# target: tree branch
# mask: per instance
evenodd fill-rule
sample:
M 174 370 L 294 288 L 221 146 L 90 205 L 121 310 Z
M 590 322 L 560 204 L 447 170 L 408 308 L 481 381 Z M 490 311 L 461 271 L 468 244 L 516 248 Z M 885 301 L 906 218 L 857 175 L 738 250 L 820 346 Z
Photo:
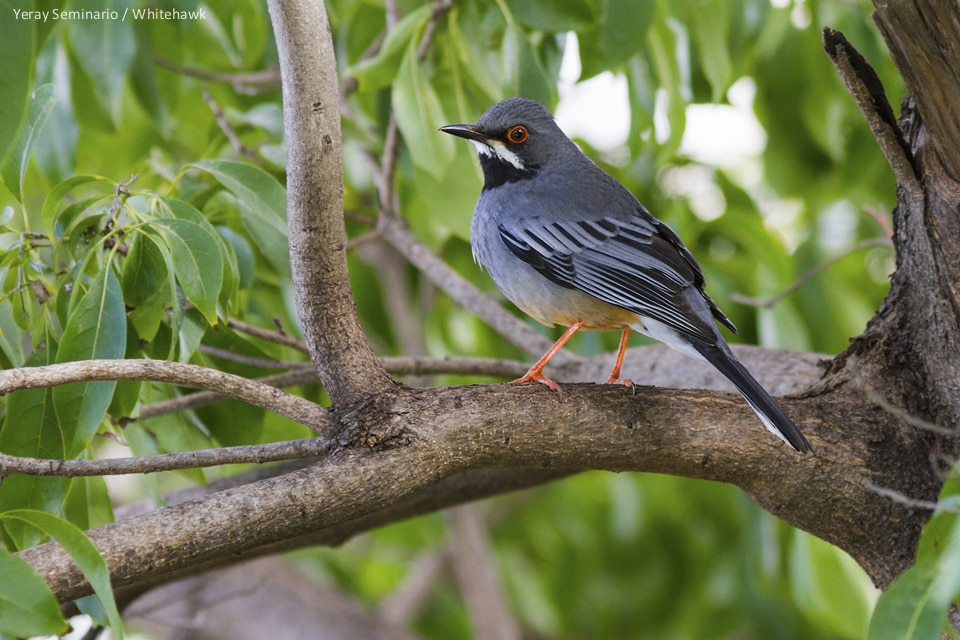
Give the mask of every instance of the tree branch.
M 923 199 L 923 191 L 918 178 L 911 149 L 906 142 L 883 90 L 882 83 L 874 70 L 841 32 L 825 27 L 823 31 L 824 48 L 880 147 L 900 185 L 905 189 L 912 200 Z
M 330 434 L 332 424 L 326 409 L 308 400 L 288 393 L 271 386 L 239 376 L 185 363 L 155 360 L 88 360 L 35 367 L 27 367 L 0 371 L 0 395 L 24 389 L 43 388 L 84 381 L 146 380 L 204 389 L 263 408 L 305 425 L 321 434 Z
M 956 105 L 960 103 L 960 21 L 955 3 L 944 3 L 937 0 L 914 0 L 910 2 L 874 0 L 876 10 L 873 17 L 901 74 L 908 89 L 915 100 L 922 119 L 929 129 L 945 170 L 954 181 L 960 181 L 960 118 L 956 118 Z
M 383 369 L 365 339 L 358 321 L 347 271 L 343 217 L 342 147 L 337 69 L 327 16 L 321 3 L 304 0 L 269 0 L 268 7 L 275 33 L 282 76 L 285 138 L 287 150 L 288 232 L 294 288 L 300 323 L 314 363 L 334 406 L 348 406 L 373 395 L 394 389 L 397 385 Z
M 567 384 L 563 400 L 539 386 L 484 385 L 383 394 L 342 417 L 334 451 L 316 465 L 88 532 L 105 557 L 117 588 L 196 570 L 204 565 L 230 562 L 287 546 L 293 541 L 316 542 L 317 531 L 357 533 L 356 523 L 384 524 L 378 513 L 389 512 L 392 519 L 410 516 L 419 493 L 467 470 L 486 468 L 538 468 L 562 474 L 585 469 L 640 470 L 736 483 L 773 514 L 846 548 L 883 584 L 892 579 L 890 565 L 908 565 L 913 557 L 890 557 L 902 547 L 883 537 L 918 533 L 918 517 L 866 488 L 868 480 L 920 498 L 928 497 L 914 487 L 897 485 L 899 476 L 880 478 L 875 464 L 903 467 L 904 447 L 895 447 L 897 464 L 886 462 L 867 443 L 881 435 L 898 439 L 897 421 L 855 392 L 834 388 L 831 393 L 783 401 L 786 411 L 797 420 L 816 448 L 818 456 L 796 456 L 765 432 L 739 397 L 723 393 L 638 387 L 634 396 L 623 388 Z M 49 543 L 21 552 L 64 601 L 89 592 L 84 580 L 60 547 Z M 245 535 L 229 537 L 200 535 L 211 530 L 243 530 Z M 877 521 L 899 521 L 895 532 Z
M 327 453 L 331 446 L 329 440 L 320 438 L 304 439 L 257 445 L 244 445 L 148 456 L 84 460 L 53 460 L 21 457 L 0 453 L 0 478 L 16 474 L 38 476 L 79 477 L 153 473 L 165 471 L 201 468 L 230 464 L 251 463 L 259 464 L 319 456 Z

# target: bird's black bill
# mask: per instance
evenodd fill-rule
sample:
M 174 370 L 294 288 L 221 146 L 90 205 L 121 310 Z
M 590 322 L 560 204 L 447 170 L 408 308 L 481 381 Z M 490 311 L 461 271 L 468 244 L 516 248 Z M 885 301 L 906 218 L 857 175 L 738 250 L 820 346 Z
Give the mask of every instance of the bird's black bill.
M 467 124 L 453 124 L 440 127 L 439 130 L 446 133 L 469 140 L 481 142 L 486 142 L 488 137 L 477 130 L 475 125 Z

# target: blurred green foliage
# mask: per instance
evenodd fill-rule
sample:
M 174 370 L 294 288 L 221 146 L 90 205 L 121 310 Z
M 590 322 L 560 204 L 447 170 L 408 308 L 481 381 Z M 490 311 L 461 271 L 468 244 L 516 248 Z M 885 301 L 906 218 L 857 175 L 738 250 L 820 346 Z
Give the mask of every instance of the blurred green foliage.
M 493 294 L 493 286 L 469 258 L 469 221 L 482 178 L 468 148 L 435 131 L 442 124 L 474 121 L 487 106 L 508 95 L 526 95 L 556 107 L 561 60 L 576 33 L 582 81 L 609 72 L 624 80 L 630 118 L 626 141 L 616 149 L 583 148 L 681 234 L 706 271 L 710 291 L 740 328 L 740 340 L 834 354 L 861 331 L 885 295 L 893 255 L 882 243 L 848 253 L 770 309 L 732 303 L 731 296 L 771 297 L 809 270 L 867 239 L 882 238 L 895 198 L 895 181 L 820 46 L 820 26 L 842 30 L 876 68 L 895 104 L 904 88 L 869 17 L 870 2 L 813 0 L 457 0 L 439 18 L 423 0 L 398 0 L 389 31 L 384 3 L 370 0 L 331 0 L 327 5 L 345 91 L 344 152 L 348 236 L 361 238 L 379 209 L 370 161 L 382 157 L 391 116 L 402 134 L 394 185 L 400 211 L 416 234 L 459 272 Z M 297 333 L 285 246 L 283 132 L 276 54 L 266 8 L 259 0 L 166 0 L 150 6 L 205 11 L 207 19 L 51 22 L 2 19 L 0 38 L 6 45 L 1 122 L 0 364 L 7 368 L 95 357 L 160 358 L 202 364 L 251 377 L 271 373 L 255 361 L 239 362 L 200 348 L 206 345 L 265 360 L 302 361 L 302 354 L 226 328 L 227 317 Z M 866 634 L 876 595 L 854 562 L 835 549 L 772 518 L 732 487 L 661 476 L 592 473 L 484 504 L 504 589 L 527 638 L 860 638 Z M 123 382 L 18 392 L 3 399 L 0 451 L 38 457 L 93 455 L 106 444 L 96 433 L 113 432 L 134 455 L 299 437 L 306 431 L 282 418 L 232 402 L 119 427 L 116 420 L 185 391 L 168 385 Z M 349 257 L 358 310 L 369 337 L 379 353 L 523 357 L 409 267 L 385 269 L 383 255 L 361 244 Z M 444 551 L 449 533 L 443 514 L 378 529 L 339 548 L 298 552 L 295 561 L 364 600 L 374 604 L 400 586 L 417 557 Z M 750 108 L 767 137 L 761 153 L 732 164 L 709 165 L 681 151 L 692 105 L 729 102 L 731 85 L 744 80 L 755 89 Z M 85 528 L 110 520 L 110 504 L 101 482 L 13 477 L 0 484 L 0 512 L 28 507 L 58 514 Z M 469 617 L 450 577 L 443 575 L 412 626 L 424 638 L 469 637 Z M 921 589 L 947 570 L 952 528 L 938 519 L 913 586 Z M 42 532 L 17 519 L 0 519 L 3 546 L 12 551 L 38 542 Z M 202 482 L 233 469 L 188 472 L 141 480 L 141 494 L 157 495 L 172 482 Z M 882 612 L 886 629 L 910 614 L 911 589 L 903 587 Z M 591 336 L 572 343 L 584 354 L 613 349 L 617 336 Z M 706 188 L 720 204 L 718 215 L 705 215 L 695 196 Z M 66 7 L 122 10 L 143 5 L 121 0 Z M 299 393 L 322 401 L 322 389 L 304 386 Z M 242 153 L 223 132 L 223 122 L 245 148 Z M 55 0 L 35 3 L 49 10 L 65 6 Z M 938 631 L 943 611 L 934 610 L 932 627 Z M 47 611 L 52 630 L 63 623 Z

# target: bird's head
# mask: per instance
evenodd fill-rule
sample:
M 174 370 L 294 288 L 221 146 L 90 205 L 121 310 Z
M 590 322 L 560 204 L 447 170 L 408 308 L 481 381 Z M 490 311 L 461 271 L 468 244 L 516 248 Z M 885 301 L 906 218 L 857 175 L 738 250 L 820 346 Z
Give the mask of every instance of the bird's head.
M 554 157 L 566 150 L 567 145 L 574 146 L 556 124 L 552 115 L 545 107 L 536 101 L 524 98 L 509 98 L 490 107 L 480 118 L 476 124 L 454 124 L 441 127 L 440 131 L 466 139 L 473 143 L 477 149 L 485 177 L 486 189 L 508 182 L 515 182 L 535 176 Z

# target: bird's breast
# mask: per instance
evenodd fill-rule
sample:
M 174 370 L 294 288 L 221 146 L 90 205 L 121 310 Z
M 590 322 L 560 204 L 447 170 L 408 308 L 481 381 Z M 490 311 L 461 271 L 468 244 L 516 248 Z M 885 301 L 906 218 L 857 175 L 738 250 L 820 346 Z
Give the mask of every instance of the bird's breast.
M 471 231 L 471 242 L 475 260 L 489 273 L 491 278 L 507 299 L 529 316 L 547 326 L 560 325 L 569 326 L 582 320 L 586 329 L 601 330 L 612 330 L 635 324 L 638 320 L 637 314 L 602 301 L 579 290 L 562 286 L 546 278 L 511 252 L 503 242 L 494 216 L 474 214 Z

